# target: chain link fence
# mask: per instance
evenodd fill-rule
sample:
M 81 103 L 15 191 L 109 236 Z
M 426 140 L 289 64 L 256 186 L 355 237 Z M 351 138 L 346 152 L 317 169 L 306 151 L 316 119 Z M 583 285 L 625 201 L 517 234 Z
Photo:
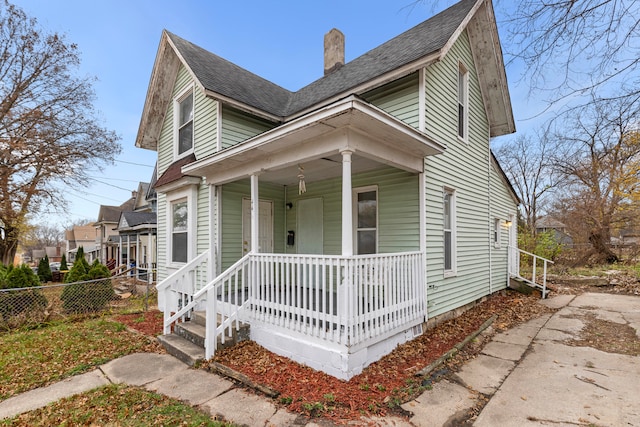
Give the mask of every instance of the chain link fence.
M 64 284 L 51 284 L 34 287 L 7 289 L 0 289 L 0 331 L 6 331 L 21 327 L 31 327 L 46 322 L 73 317 L 101 314 L 114 314 L 147 311 L 157 307 L 157 296 L 154 284 L 123 275 L 110 278 Z

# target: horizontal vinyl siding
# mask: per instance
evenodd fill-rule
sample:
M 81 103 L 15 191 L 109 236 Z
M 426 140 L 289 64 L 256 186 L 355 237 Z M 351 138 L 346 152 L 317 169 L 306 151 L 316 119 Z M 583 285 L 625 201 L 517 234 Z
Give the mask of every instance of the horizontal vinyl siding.
M 165 194 L 159 193 L 157 196 L 158 200 L 157 211 L 157 266 L 158 282 L 167 277 L 167 271 L 166 267 L 168 263 L 167 260 L 167 235 L 166 231 L 167 227 L 166 220 L 166 209 L 167 207 Z
M 174 159 L 174 107 L 173 102 L 169 102 L 167 108 L 163 125 L 160 137 L 158 153 L 158 175 L 161 176 L 164 171 L 173 163 Z M 176 78 L 176 82 L 173 89 L 172 99 L 178 96 L 187 86 L 192 85 L 192 80 L 190 75 L 184 66 L 181 66 Z M 197 108 L 197 93 L 194 99 L 194 108 Z
M 242 198 L 250 198 L 250 183 L 247 179 L 227 184 L 222 187 L 221 247 L 221 262 L 223 271 L 242 257 Z M 284 187 L 268 183 L 259 183 L 259 199 L 264 200 L 269 200 L 273 202 L 274 253 L 280 253 L 284 252 L 284 241 L 285 235 L 283 218 L 285 209 L 284 194 Z
M 203 183 L 198 187 L 197 204 L 196 249 L 196 255 L 200 254 L 208 250 L 210 245 L 209 230 L 209 186 Z
M 389 167 L 385 167 L 373 171 L 352 175 L 352 186 L 355 190 L 360 187 L 377 186 L 378 194 L 378 253 L 414 251 L 419 250 L 419 184 L 417 175 Z M 307 183 L 307 192 L 299 196 L 297 187 L 289 187 L 287 193 L 287 201 L 292 203 L 293 209 L 286 211 L 286 230 L 297 230 L 297 201 L 304 199 L 321 197 L 323 201 L 323 253 L 329 255 L 340 255 L 342 251 L 342 178 L 336 178 L 324 181 Z M 287 253 L 296 253 L 297 247 L 286 247 Z
M 425 72 L 426 108 L 426 134 L 447 145 L 447 151 L 441 155 L 426 157 L 425 162 L 426 182 L 425 186 L 427 211 L 426 227 L 427 237 L 427 265 L 429 316 L 432 317 L 476 300 L 490 292 L 489 257 L 491 223 L 489 219 L 488 170 L 489 137 L 487 120 L 466 32 L 464 32 L 443 60 L 428 67 Z M 456 215 L 456 246 L 457 274 L 453 277 L 444 278 L 443 187 L 455 189 Z M 469 71 L 469 142 L 459 140 L 457 134 L 457 78 L 459 60 Z
M 363 95 L 364 99 L 369 102 L 402 121 L 416 128 L 419 126 L 419 99 L 418 72 L 378 88 Z
M 205 96 L 200 90 L 196 90 L 194 119 L 195 131 L 195 143 L 194 152 L 197 159 L 201 159 L 214 154 L 217 150 L 217 114 L 218 102 Z
M 166 111 L 158 145 L 158 176 L 161 176 L 174 161 L 174 121 L 173 102 L 169 102 Z M 157 224 L 157 255 L 158 281 L 166 278 L 168 274 L 167 269 L 168 262 L 167 257 L 167 229 L 168 225 L 166 221 L 167 210 L 166 197 L 164 193 L 158 193 Z M 184 90 L 187 86 L 192 84 L 192 79 L 184 66 L 181 67 L 176 78 L 176 82 L 174 86 L 172 96 L 175 97 Z
M 491 217 L 492 225 L 496 218 L 500 220 L 500 244 L 497 249 L 492 243 L 492 286 L 494 291 L 506 288 L 507 284 L 507 273 L 509 234 L 510 230 L 506 223 L 511 214 L 515 214 L 517 207 L 502 179 L 499 172 L 492 166 L 490 171 L 491 187 Z M 514 227 L 514 233 L 517 226 L 514 221 L 511 227 Z M 491 239 L 493 243 L 493 233 Z
M 269 122 L 243 113 L 225 106 L 222 110 L 222 149 L 225 149 L 247 140 L 255 136 L 275 127 L 275 124 Z

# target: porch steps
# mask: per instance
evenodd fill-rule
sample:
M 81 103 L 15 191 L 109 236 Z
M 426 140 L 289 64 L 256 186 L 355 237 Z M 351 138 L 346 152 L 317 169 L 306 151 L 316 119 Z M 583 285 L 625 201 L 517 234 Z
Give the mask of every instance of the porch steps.
M 509 288 L 528 295 L 532 293 L 533 289 L 537 289 L 541 292 L 543 300 L 547 297 L 551 290 L 547 287 L 546 289 L 541 285 L 530 281 L 518 276 L 511 276 L 509 280 Z
M 193 366 L 205 359 L 205 351 L 204 347 L 205 337 L 205 316 L 204 312 L 195 311 L 190 321 L 175 324 L 173 334 L 158 336 L 158 340 L 169 353 L 190 366 Z M 232 346 L 241 341 L 249 339 L 249 324 L 240 324 L 240 331 L 233 330 L 232 337 L 227 337 L 223 345 L 219 336 L 217 340 L 217 349 L 225 348 Z

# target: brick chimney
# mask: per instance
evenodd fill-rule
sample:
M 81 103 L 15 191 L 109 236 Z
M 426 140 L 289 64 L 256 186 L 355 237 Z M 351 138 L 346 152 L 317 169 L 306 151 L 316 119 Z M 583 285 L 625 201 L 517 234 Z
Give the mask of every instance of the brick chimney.
M 345 59 L 345 41 L 344 34 L 339 30 L 334 28 L 324 35 L 324 74 L 327 75 L 343 66 Z

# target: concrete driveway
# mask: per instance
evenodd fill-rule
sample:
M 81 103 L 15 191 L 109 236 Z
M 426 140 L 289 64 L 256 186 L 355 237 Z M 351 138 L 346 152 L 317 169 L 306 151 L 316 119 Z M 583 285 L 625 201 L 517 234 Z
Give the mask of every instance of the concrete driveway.
M 494 336 L 476 357 L 463 365 L 460 371 L 434 384 L 432 389 L 403 405 L 404 409 L 411 412 L 410 425 L 421 427 L 433 427 L 471 425 L 482 427 L 525 426 L 640 426 L 640 297 L 593 293 L 587 293 L 579 296 L 562 295 L 540 302 L 558 310 L 552 315 L 546 315 Z M 472 409 L 484 406 L 477 418 L 469 420 L 469 414 Z
M 507 377 L 482 411 L 474 425 L 485 426 L 640 426 L 640 333 L 640 297 L 587 293 L 574 298 L 550 318 L 535 337 L 523 358 Z M 622 350 L 636 355 L 620 354 Z M 605 348 L 600 351 L 593 346 Z

